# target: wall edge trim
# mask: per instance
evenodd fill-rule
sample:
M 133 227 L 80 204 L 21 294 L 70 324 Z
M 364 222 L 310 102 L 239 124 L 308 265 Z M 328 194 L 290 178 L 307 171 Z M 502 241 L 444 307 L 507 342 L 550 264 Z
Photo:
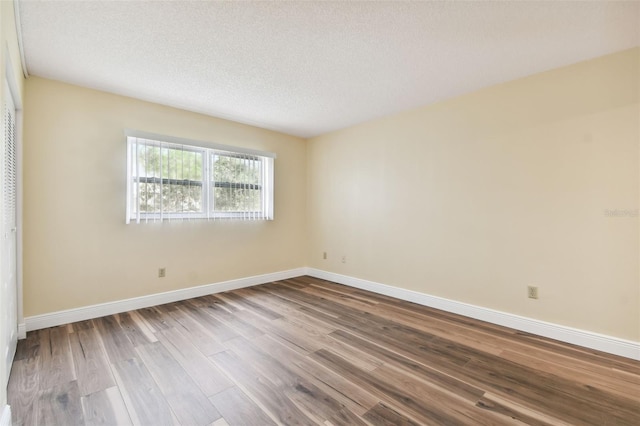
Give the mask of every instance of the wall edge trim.
M 19 340 L 27 338 L 26 337 L 27 330 L 25 322 L 22 322 L 18 324 L 18 338 Z
M 24 322 L 27 331 L 31 331 L 100 317 L 142 308 L 154 306 L 226 291 L 272 282 L 305 275 L 307 269 L 303 267 L 294 269 L 231 280 L 159 293 L 116 301 L 109 302 L 32 316 L 25 317 Z
M 12 419 L 11 410 L 9 405 L 5 405 L 2 412 L 2 416 L 0 418 L 0 426 L 11 426 L 12 424 Z
M 389 285 L 313 268 L 307 268 L 307 274 L 313 277 L 322 279 L 361 289 L 453 313 L 560 341 L 640 361 L 640 342 L 632 341 L 588 331 L 530 318 L 465 303 L 426 294 Z

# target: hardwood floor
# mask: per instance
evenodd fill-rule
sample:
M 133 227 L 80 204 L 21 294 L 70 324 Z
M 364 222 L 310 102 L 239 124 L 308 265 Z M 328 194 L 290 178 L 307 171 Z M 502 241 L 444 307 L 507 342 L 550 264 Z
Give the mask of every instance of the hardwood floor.
M 303 277 L 31 332 L 19 343 L 8 390 L 14 425 L 274 425 L 457 425 L 529 424 L 534 425 L 640 425 L 640 362 L 577 347 L 309 277 Z

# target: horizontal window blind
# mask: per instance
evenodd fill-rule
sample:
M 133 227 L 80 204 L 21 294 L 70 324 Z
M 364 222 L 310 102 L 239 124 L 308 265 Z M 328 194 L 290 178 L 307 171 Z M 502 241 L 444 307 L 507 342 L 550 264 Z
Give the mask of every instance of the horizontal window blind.
M 152 222 L 170 220 L 210 219 L 273 220 L 273 171 L 275 154 L 223 145 L 192 141 L 137 132 L 127 132 L 127 223 Z

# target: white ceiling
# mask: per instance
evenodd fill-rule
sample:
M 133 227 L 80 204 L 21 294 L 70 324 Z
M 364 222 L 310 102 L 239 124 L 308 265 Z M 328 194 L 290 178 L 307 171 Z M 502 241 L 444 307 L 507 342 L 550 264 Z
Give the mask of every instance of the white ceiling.
M 300 2 L 108 1 L 18 1 L 27 73 L 216 116 L 304 137 L 309 137 L 473 91 L 484 87 L 640 45 L 640 2 L 594 1 L 588 2 L 566 1 L 332 2 L 322 1 Z

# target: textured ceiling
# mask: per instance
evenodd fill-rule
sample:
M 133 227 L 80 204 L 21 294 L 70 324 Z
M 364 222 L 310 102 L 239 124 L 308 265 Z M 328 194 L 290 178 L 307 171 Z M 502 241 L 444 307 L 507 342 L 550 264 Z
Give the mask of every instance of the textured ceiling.
M 432 103 L 498 83 L 640 45 L 640 2 L 580 1 L 319 2 L 87 1 L 18 1 L 19 6 L 26 66 L 30 74 L 160 103 L 305 137 L 314 136 L 382 116 Z

